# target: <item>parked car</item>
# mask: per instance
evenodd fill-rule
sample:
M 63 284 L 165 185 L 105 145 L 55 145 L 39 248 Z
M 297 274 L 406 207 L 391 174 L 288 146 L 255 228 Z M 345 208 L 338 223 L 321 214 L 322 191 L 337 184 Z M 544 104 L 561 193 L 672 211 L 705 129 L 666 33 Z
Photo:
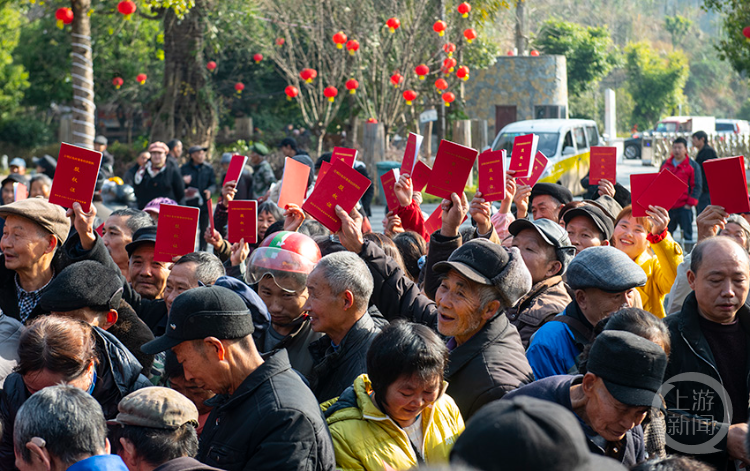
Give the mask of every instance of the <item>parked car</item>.
M 750 134 L 750 124 L 747 120 L 727 119 L 716 119 L 715 132 L 718 134 Z
M 547 167 L 542 175 L 540 182 L 558 183 L 568 188 L 574 194 L 581 194 L 584 190 L 579 181 L 589 173 L 590 146 L 602 145 L 600 136 L 596 122 L 592 120 L 572 119 L 539 119 L 515 122 L 506 126 L 498 133 L 491 146 L 492 150 L 507 149 L 507 158 L 511 158 L 514 137 L 533 133 L 539 137 L 537 150 L 542 152 L 549 160 Z
M 682 133 L 691 134 L 700 130 L 710 133 L 715 129 L 717 120 L 713 117 L 699 116 L 673 116 L 664 118 L 656 124 L 653 130 L 635 134 L 631 138 L 624 141 L 624 157 L 627 159 L 636 159 L 641 157 L 642 136 L 656 133 L 661 134 L 673 134 Z

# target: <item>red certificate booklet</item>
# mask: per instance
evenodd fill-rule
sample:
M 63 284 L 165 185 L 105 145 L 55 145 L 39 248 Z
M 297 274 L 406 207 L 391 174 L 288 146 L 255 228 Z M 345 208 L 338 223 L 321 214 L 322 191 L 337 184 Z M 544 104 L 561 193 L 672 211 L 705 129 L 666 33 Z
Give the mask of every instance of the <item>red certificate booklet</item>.
M 418 154 L 422 144 L 423 136 L 413 133 L 409 133 L 406 147 L 400 170 L 401 174 L 409 174 L 410 176 L 418 159 Z
M 389 210 L 392 211 L 399 207 L 400 205 L 393 188 L 400 177 L 399 169 L 392 169 L 381 177 L 381 181 L 387 205 Z
M 598 185 L 601 179 L 608 181 L 614 185 L 616 182 L 617 151 L 616 147 L 608 146 L 592 146 L 590 152 L 590 162 L 589 185 Z
M 428 165 L 421 161 L 417 161 L 414 166 L 411 176 L 413 188 L 413 192 L 422 191 L 428 182 L 431 174 L 432 170 Z
M 236 200 L 228 203 L 228 218 L 227 241 L 231 243 L 239 242 L 244 238 L 245 243 L 253 244 L 257 243 L 257 201 L 253 200 Z
M 337 160 L 341 160 L 350 167 L 353 167 L 354 162 L 358 153 L 358 151 L 354 149 L 339 147 L 334 147 L 333 153 L 331 157 L 331 163 Z
M 289 157 L 286 157 L 281 189 L 278 204 L 279 207 L 283 209 L 289 204 L 302 205 L 306 194 L 309 175 L 310 167 Z
M 49 202 L 71 209 L 74 202 L 81 204 L 83 211 L 89 212 L 101 163 L 102 153 L 65 143 L 61 143 L 55 175 L 50 193 Z
M 548 159 L 541 151 L 537 151 L 534 162 L 531 176 L 527 178 L 518 178 L 518 183 L 522 185 L 528 185 L 533 187 L 540 179 L 546 168 L 548 163 Z
M 228 168 L 222 186 L 226 184 L 231 181 L 238 183 L 240 178 L 241 178 L 242 172 L 246 164 L 248 157 L 238 154 L 234 154 L 232 157 Z
M 331 167 L 331 163 L 324 161 L 323 161 L 319 170 L 316 177 L 316 186 L 320 184 L 324 177 Z
M 157 233 L 154 252 L 154 260 L 160 262 L 172 262 L 174 257 L 180 257 L 195 250 L 196 238 L 200 208 L 174 205 L 161 204 L 159 208 L 159 223 L 157 227 Z
M 425 233 L 431 235 L 437 230 L 441 228 L 442 224 L 442 208 L 440 204 L 429 217 L 424 224 Z
M 335 211 L 336 204 L 348 213 L 354 208 L 372 182 L 367 178 L 339 159 L 332 164 L 323 181 L 319 181 L 312 193 L 303 204 L 302 209 L 312 216 L 332 232 L 337 232 L 341 226 L 341 222 Z
M 635 217 L 646 217 L 645 208 L 640 205 L 638 201 L 642 194 L 649 188 L 651 184 L 658 175 L 658 173 L 648 173 L 646 174 L 634 174 L 630 176 L 632 209 L 632 215 Z
M 708 160 L 704 162 L 703 167 L 708 184 L 708 188 L 703 188 L 704 193 L 710 190 L 711 205 L 723 206 L 728 214 L 750 212 L 750 202 L 748 198 L 748 190 L 743 156 L 732 157 Z
M 508 170 L 514 170 L 516 177 L 527 178 L 531 177 L 533 165 L 533 159 L 537 152 L 538 136 L 534 134 L 530 134 L 515 137 L 513 147 L 511 153 L 511 160 Z
M 444 139 L 439 146 L 429 181 L 426 190 L 427 193 L 435 196 L 449 199 L 452 193 L 461 194 L 466 186 L 468 177 L 471 171 L 478 154 L 478 151 L 472 148 L 460 145 Z
M 502 200 L 505 196 L 505 159 L 506 153 L 505 148 L 497 151 L 486 151 L 479 155 L 478 166 L 478 191 L 482 193 L 482 198 L 489 202 Z
M 668 170 L 666 169 L 661 171 L 646 190 L 640 196 L 637 201 L 640 206 L 646 210 L 650 206 L 658 206 L 670 210 L 688 188 L 688 185 Z

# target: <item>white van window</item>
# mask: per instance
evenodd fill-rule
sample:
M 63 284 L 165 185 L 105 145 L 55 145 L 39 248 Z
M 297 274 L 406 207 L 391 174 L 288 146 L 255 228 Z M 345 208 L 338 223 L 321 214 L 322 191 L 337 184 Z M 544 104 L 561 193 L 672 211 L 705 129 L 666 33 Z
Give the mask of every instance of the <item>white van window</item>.
M 573 130 L 575 131 L 575 135 L 577 147 L 579 151 L 588 147 L 585 134 L 584 129 L 579 127 L 577 127 Z
M 565 136 L 565 137 L 563 145 L 563 152 L 566 147 L 571 147 L 575 149 L 575 146 L 573 141 L 572 132 L 568 131 Z
M 537 150 L 541 152 L 548 157 L 553 157 L 556 155 L 559 138 L 559 133 L 535 133 L 538 137 L 538 145 Z M 527 132 L 518 132 L 514 133 L 502 133 L 499 138 L 493 150 L 505 149 L 507 153 L 507 157 L 511 156 L 514 138 L 521 135 L 530 134 Z
M 587 126 L 586 128 L 586 132 L 588 139 L 589 145 L 592 146 L 598 146 L 599 144 L 599 137 L 596 126 Z

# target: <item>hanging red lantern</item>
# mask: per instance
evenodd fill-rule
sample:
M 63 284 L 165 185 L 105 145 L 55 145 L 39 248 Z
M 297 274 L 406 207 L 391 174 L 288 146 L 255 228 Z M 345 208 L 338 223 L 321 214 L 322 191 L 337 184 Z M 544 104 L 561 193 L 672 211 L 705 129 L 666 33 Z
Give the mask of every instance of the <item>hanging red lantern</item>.
M 530 52 L 530 56 L 536 57 L 540 55 L 539 51 L 535 50 L 533 50 Z
M 376 124 L 378 123 L 378 120 L 374 118 L 368 118 L 365 123 Z
M 386 22 L 386 25 L 389 29 L 390 33 L 395 33 L 395 32 L 400 26 L 400 21 L 398 18 L 392 17 L 393 18 L 389 18 Z
M 449 42 L 449 43 L 444 44 L 443 49 L 446 54 L 450 57 L 452 57 L 453 52 L 455 52 L 456 48 L 455 44 Z
M 346 81 L 345 86 L 346 89 L 349 90 L 350 94 L 355 94 L 357 89 L 359 85 L 358 81 L 354 79 L 350 79 Z
M 121 77 L 115 77 L 112 81 L 112 82 L 115 87 L 115 88 L 119 90 L 122 85 L 123 85 L 124 81 Z
M 437 20 L 433 25 L 433 30 L 439 34 L 439 36 L 443 36 L 447 26 L 445 22 L 441 20 Z
M 435 85 L 438 90 L 438 91 L 445 90 L 449 87 L 447 81 L 442 78 L 440 78 L 435 81 Z
M 315 69 L 305 68 L 300 72 L 300 76 L 302 80 L 303 80 L 307 83 L 312 83 L 313 81 L 317 76 L 317 72 Z
M 277 38 L 275 42 L 278 47 L 280 47 L 284 45 L 285 43 L 285 39 L 280 37 L 278 38 Z
M 469 44 L 471 44 L 473 40 L 477 39 L 477 34 L 476 30 L 472 28 L 469 28 L 464 31 L 464 36 Z
M 413 102 L 416 98 L 417 97 L 417 93 L 415 91 L 411 90 L 405 90 L 403 93 L 403 97 L 406 102 L 407 105 L 411 106 Z
M 455 101 L 455 95 L 451 92 L 447 92 L 443 93 L 442 98 L 446 107 L 449 107 L 452 102 Z
M 395 86 L 393 87 L 398 87 L 404 81 L 404 77 L 400 74 L 398 73 L 394 73 L 390 78 L 391 83 Z
M 262 54 L 258 53 L 257 53 L 253 55 L 253 59 L 256 63 L 256 64 L 260 63 L 263 59 L 264 57 Z
M 744 36 L 748 39 L 750 39 L 750 26 L 746 26 L 742 31 Z
M 142 85 L 146 82 L 147 78 L 147 76 L 145 73 L 141 73 L 137 75 L 136 79 L 139 84 Z
M 424 80 L 426 76 L 430 73 L 429 68 L 424 64 L 420 64 L 422 65 L 418 65 L 415 69 L 415 72 L 418 76 L 420 80 Z
M 214 71 L 217 67 L 217 63 L 214 61 L 209 61 L 206 65 L 207 69 L 211 72 L 215 72 Z
M 338 49 L 342 49 L 347 41 L 347 36 L 341 31 L 340 31 L 333 35 L 333 41 Z
M 456 74 L 456 76 L 461 79 L 465 81 L 469 79 L 469 75 L 470 69 L 466 66 L 461 66 L 457 69 Z
M 457 62 L 455 58 L 449 57 L 450 58 L 446 58 L 443 62 L 443 69 L 447 69 L 448 73 L 453 72 L 455 67 L 457 64 Z
M 461 14 L 463 18 L 467 18 L 471 10 L 471 8 L 470 4 L 464 2 L 457 6 L 457 11 Z
M 338 93 L 338 90 L 334 87 L 333 86 L 329 86 L 324 89 L 324 96 L 327 97 L 329 102 L 333 103 Z
M 360 46 L 359 41 L 353 39 L 346 42 L 346 49 L 348 50 L 351 55 L 356 55 L 355 54 L 358 50 Z
M 234 88 L 237 94 L 240 95 L 245 88 L 245 86 L 243 83 L 239 82 L 237 82 L 234 86 Z
M 74 14 L 71 8 L 58 8 L 55 14 L 56 22 L 58 28 L 62 29 L 66 25 L 72 23 L 74 19 Z
M 132 14 L 136 11 L 137 7 L 135 3 L 131 0 L 125 0 L 118 3 L 118 12 L 124 15 L 126 20 L 130 20 Z
M 294 98 L 299 94 L 299 90 L 295 87 L 291 85 L 290 85 L 285 88 L 285 93 L 287 96 L 287 100 L 291 101 Z

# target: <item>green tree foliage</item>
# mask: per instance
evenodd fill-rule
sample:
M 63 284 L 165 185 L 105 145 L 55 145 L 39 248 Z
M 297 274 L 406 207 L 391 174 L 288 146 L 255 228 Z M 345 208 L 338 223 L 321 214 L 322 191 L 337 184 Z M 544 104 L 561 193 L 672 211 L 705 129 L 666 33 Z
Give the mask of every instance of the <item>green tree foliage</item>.
M 17 110 L 25 90 L 29 86 L 27 73 L 22 65 L 15 62 L 11 52 L 17 46 L 20 36 L 20 30 L 24 20 L 21 13 L 11 4 L 6 4 L 0 10 L 0 120 L 8 116 Z
M 556 19 L 551 19 L 543 23 L 535 44 L 543 53 L 565 55 L 567 62 L 568 88 L 570 96 L 577 96 L 583 93 L 608 74 L 617 63 L 617 56 L 608 31 L 606 27 L 586 27 L 578 24 Z
M 684 101 L 682 91 L 688 77 L 689 71 L 687 59 L 682 51 L 675 51 L 666 55 L 659 55 L 646 41 L 627 45 L 625 52 L 625 67 L 628 79 L 627 84 L 627 89 L 634 101 L 634 106 L 632 118 L 634 123 L 638 125 L 639 129 L 649 129 L 658 119 Z
M 664 29 L 671 35 L 673 47 L 676 47 L 682 43 L 682 41 L 689 32 L 693 24 L 693 21 L 680 15 L 676 15 L 674 16 L 668 16 L 664 18 Z
M 750 26 L 750 3 L 746 0 L 704 0 L 704 8 L 722 13 L 723 35 L 716 46 L 720 58 L 729 62 L 738 73 L 746 75 L 750 74 L 750 41 L 743 34 L 743 28 Z

